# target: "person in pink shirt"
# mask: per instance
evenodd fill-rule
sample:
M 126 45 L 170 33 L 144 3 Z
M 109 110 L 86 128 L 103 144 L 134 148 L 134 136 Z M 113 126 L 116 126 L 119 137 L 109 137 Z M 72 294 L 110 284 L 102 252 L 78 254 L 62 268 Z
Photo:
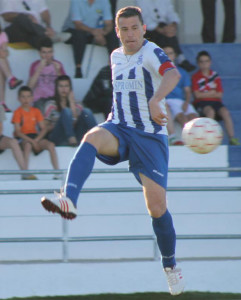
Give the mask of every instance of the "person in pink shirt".
M 22 83 L 22 80 L 17 79 L 12 73 L 8 60 L 8 50 L 7 46 L 8 42 L 8 38 L 7 34 L 3 31 L 2 31 L 0 26 L 0 101 L 5 111 L 8 112 L 10 111 L 5 102 L 5 90 L 6 80 L 8 81 L 8 85 L 10 89 L 14 89 Z
M 34 98 L 34 102 L 40 99 L 46 98 L 53 97 L 55 92 L 55 81 L 58 76 L 66 74 L 63 65 L 60 61 L 54 59 L 53 44 L 50 38 L 43 38 L 41 41 L 39 51 L 40 59 L 32 63 L 30 68 L 28 85 L 33 91 Z

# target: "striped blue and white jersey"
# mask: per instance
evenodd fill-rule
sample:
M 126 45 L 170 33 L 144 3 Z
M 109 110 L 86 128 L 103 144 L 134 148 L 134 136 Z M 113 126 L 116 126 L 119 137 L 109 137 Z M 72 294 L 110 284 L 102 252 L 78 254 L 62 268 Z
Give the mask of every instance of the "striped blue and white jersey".
M 142 48 L 136 53 L 130 56 L 125 55 L 123 51 L 123 47 L 114 50 L 111 56 L 113 91 L 113 102 L 112 111 L 109 116 L 108 121 L 126 126 L 137 128 L 145 132 L 160 134 L 167 134 L 166 126 L 161 126 L 154 122 L 151 118 L 148 105 L 149 101 L 160 85 L 164 72 L 169 69 L 176 68 L 170 60 L 161 48 L 160 48 L 155 44 L 146 40 L 145 39 Z M 166 114 L 165 99 L 160 100 L 160 106 L 163 112 Z

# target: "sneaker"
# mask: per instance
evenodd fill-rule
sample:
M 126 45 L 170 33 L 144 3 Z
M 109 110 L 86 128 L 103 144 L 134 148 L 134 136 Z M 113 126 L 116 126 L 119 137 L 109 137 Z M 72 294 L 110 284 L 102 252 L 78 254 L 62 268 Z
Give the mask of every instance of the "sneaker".
M 178 295 L 182 293 L 184 289 L 184 281 L 183 277 L 181 273 L 181 269 L 179 268 L 174 268 L 176 267 L 170 268 L 168 267 L 163 269 L 166 275 L 168 283 L 169 289 L 171 295 Z
M 22 84 L 23 80 L 17 79 L 17 78 L 13 76 L 9 81 L 8 84 L 10 89 L 14 89 L 20 85 Z
M 231 145 L 237 146 L 241 144 L 240 143 L 238 139 L 239 138 L 231 138 L 229 142 L 230 146 Z
M 196 66 L 192 65 L 188 60 L 184 60 L 178 65 L 181 67 L 187 71 L 187 72 L 191 72 L 195 70 L 196 68 Z
M 77 214 L 77 210 L 74 206 L 73 202 L 67 197 L 62 193 L 56 193 L 55 191 L 54 197 L 51 199 L 44 197 L 41 198 L 41 203 L 44 208 L 48 211 L 53 213 L 57 213 L 61 215 L 63 218 L 68 219 L 72 219 L 76 218 Z
M 176 139 L 176 137 L 173 137 L 169 139 L 169 145 L 178 146 L 184 145 L 184 143 L 180 140 Z
M 69 40 L 71 37 L 72 36 L 71 33 L 67 32 L 60 32 L 58 33 L 57 33 L 51 38 L 54 43 L 63 42 L 63 43 Z
M 21 179 L 22 177 L 22 180 L 37 180 L 38 179 L 35 175 L 31 174 L 26 174 L 22 175 Z
M 3 107 L 5 112 L 11 112 L 11 111 L 3 101 L 1 104 Z

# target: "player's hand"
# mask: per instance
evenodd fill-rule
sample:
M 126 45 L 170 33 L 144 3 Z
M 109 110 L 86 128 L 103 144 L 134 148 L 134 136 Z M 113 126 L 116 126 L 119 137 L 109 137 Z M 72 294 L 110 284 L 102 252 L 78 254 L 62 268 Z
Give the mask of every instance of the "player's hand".
M 164 114 L 161 109 L 160 106 L 159 101 L 155 100 L 156 99 L 151 99 L 149 102 L 150 115 L 151 115 L 152 120 L 158 124 L 158 125 L 165 126 L 167 123 L 168 118 L 167 114 Z

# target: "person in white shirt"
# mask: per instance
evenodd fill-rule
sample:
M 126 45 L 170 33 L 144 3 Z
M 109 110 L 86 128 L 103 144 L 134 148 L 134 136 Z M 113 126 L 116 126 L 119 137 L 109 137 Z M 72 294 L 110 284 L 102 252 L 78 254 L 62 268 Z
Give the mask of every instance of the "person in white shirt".
M 137 5 L 142 9 L 144 22 L 147 26 L 146 38 L 151 41 L 155 43 L 162 48 L 168 45 L 174 48 L 174 49 L 177 54 L 177 64 L 178 64 L 187 71 L 193 71 L 196 67 L 189 62 L 185 57 L 180 47 L 177 35 L 177 30 L 180 19 L 178 15 L 175 11 L 171 0 L 154 0 L 150 1 L 142 0 L 136 0 Z
M 45 0 L 10 0 L 1 0 L 0 7 L 1 15 L 3 19 L 3 23 L 4 31 L 7 33 L 10 43 L 22 42 L 26 42 L 34 48 L 38 49 L 40 40 L 46 36 L 50 38 L 55 42 L 65 41 L 70 38 L 71 34 L 67 33 L 56 33 L 51 25 L 51 16 L 47 6 Z

